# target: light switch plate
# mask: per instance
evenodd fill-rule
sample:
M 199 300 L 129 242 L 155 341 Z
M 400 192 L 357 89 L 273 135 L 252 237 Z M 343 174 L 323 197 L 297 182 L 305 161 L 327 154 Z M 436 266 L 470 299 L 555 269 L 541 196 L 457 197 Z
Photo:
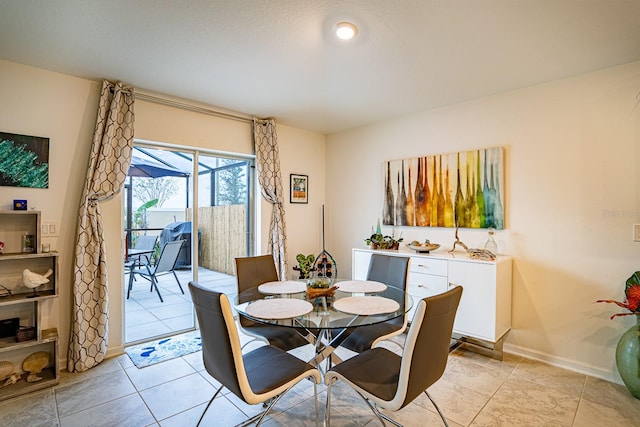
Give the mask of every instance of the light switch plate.
M 59 222 L 55 221 L 43 221 L 41 225 L 42 231 L 42 236 L 51 237 L 58 237 L 59 235 Z
M 633 224 L 633 241 L 638 242 L 640 242 L 640 224 Z

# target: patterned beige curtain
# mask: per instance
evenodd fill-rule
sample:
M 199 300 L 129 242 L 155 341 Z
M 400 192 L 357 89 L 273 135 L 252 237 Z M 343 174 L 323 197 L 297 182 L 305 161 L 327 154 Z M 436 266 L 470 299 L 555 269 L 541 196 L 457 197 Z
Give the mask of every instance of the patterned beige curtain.
M 258 179 L 264 199 L 273 204 L 269 238 L 269 248 L 274 257 L 280 279 L 285 281 L 287 268 L 285 218 L 283 190 L 276 131 L 276 124 L 274 119 L 261 119 L 253 118 L 253 124 L 255 147 L 258 171 Z
M 73 308 L 67 367 L 69 372 L 79 372 L 84 371 L 98 364 L 103 360 L 107 350 L 108 328 L 108 284 L 105 246 L 99 202 L 111 198 L 120 192 L 125 181 L 130 162 L 133 143 L 134 117 L 134 89 L 104 81 L 103 84 L 93 142 L 87 173 L 87 178 L 80 206 L 74 269 L 73 298 Z

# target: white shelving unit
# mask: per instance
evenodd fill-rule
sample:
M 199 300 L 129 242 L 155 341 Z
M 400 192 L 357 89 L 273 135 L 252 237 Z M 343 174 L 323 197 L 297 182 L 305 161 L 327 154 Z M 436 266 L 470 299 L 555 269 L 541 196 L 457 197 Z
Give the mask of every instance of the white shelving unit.
M 0 361 L 8 361 L 14 364 L 14 372 L 21 375 L 21 379 L 14 384 L 3 386 L 4 380 L 0 382 L 0 401 L 58 384 L 59 380 L 59 348 L 57 328 L 42 329 L 41 312 L 42 306 L 47 300 L 58 297 L 58 252 L 40 253 L 41 212 L 37 211 L 0 211 L 0 241 L 4 243 L 4 253 L 0 255 L 0 284 L 11 291 L 11 295 L 0 296 L 0 320 L 18 318 L 20 327 L 27 329 L 20 331 L 20 335 L 24 335 L 19 342 L 17 336 L 0 337 Z M 22 363 L 27 356 L 40 350 L 50 354 L 50 363 L 38 376 L 43 377 L 39 381 L 30 383 L 26 381 L 27 373 L 22 370 Z M 50 268 L 53 272 L 48 283 L 42 285 L 34 291 L 24 286 L 22 282 L 22 273 L 25 268 L 35 273 L 44 274 Z M 34 239 L 34 252 L 22 252 L 23 235 L 32 235 Z

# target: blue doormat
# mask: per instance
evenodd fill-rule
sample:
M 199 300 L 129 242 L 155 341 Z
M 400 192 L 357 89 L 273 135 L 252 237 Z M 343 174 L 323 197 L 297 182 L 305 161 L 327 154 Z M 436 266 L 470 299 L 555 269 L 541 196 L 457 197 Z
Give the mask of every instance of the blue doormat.
M 141 368 L 183 356 L 198 351 L 202 349 L 200 330 L 190 332 L 162 339 L 125 348 L 125 351 L 136 367 Z

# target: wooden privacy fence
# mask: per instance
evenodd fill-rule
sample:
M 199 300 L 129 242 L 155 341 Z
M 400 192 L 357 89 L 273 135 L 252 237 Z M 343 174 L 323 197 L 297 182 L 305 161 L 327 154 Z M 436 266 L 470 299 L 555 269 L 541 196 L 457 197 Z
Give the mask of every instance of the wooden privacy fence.
M 204 268 L 228 274 L 235 275 L 235 269 L 234 258 L 243 257 L 247 255 L 246 244 L 247 233 L 246 224 L 246 205 L 226 205 L 222 206 L 198 207 L 199 230 L 201 234 L 199 264 Z

